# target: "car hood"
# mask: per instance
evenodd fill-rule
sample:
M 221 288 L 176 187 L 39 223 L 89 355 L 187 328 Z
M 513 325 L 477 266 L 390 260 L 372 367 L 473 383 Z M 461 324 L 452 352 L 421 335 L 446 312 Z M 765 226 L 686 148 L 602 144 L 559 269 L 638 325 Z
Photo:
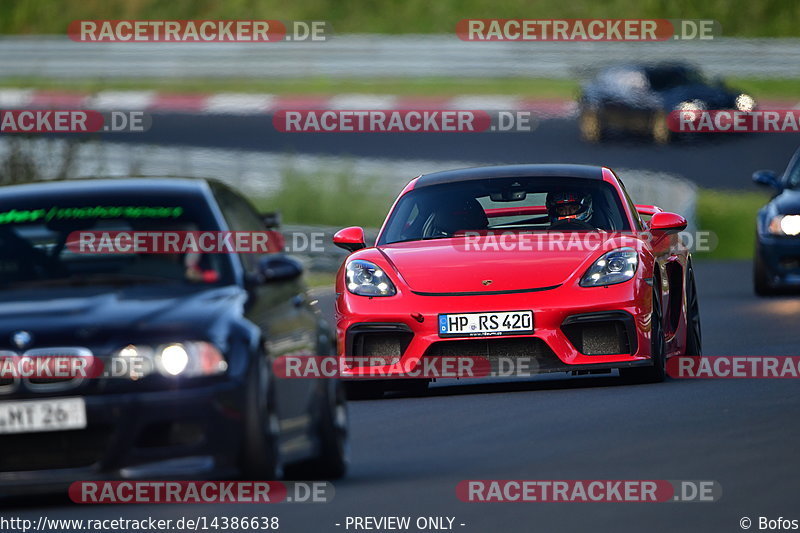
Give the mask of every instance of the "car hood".
M 551 236 L 546 234 L 524 235 L 515 234 L 464 238 L 452 238 L 383 245 L 380 250 L 410 289 L 415 292 L 441 294 L 452 293 L 511 291 L 552 288 L 580 276 L 594 260 L 605 252 L 623 246 L 636 246 L 642 242 L 631 236 L 574 233 Z
M 11 336 L 18 331 L 27 331 L 34 338 L 29 348 L 53 346 L 83 346 L 100 350 L 116 349 L 120 343 L 155 342 L 174 342 L 191 339 L 186 337 L 206 338 L 213 329 L 213 324 L 221 315 L 240 309 L 244 298 L 240 288 L 226 287 L 201 290 L 194 289 L 157 287 L 153 286 L 111 290 L 98 288 L 3 291 L 0 303 L 0 349 L 19 350 L 12 343 Z
M 734 107 L 736 95 L 723 88 L 698 84 L 677 87 L 661 92 L 662 97 L 666 108 L 670 110 L 674 109 L 679 104 L 685 101 L 700 100 L 705 103 L 707 109 L 711 110 L 722 109 L 729 109 Z
M 775 212 L 779 214 L 800 214 L 800 190 L 790 189 L 786 189 L 774 198 L 771 202 L 775 209 Z

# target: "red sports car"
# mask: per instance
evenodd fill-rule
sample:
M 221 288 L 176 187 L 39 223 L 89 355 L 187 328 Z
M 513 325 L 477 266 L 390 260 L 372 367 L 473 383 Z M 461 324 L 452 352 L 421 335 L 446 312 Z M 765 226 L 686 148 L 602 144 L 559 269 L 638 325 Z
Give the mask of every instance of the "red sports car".
M 448 356 L 485 358 L 494 373 L 500 360 L 512 364 L 525 360 L 525 375 L 548 372 L 609 373 L 616 368 L 622 375 L 638 382 L 663 381 L 668 356 L 701 354 L 700 318 L 691 256 L 678 235 L 687 225 L 685 218 L 653 206 L 635 206 L 620 179 L 609 168 L 577 165 L 506 165 L 447 171 L 419 176 L 409 183 L 396 200 L 372 248 L 366 246 L 363 228 L 350 226 L 334 235 L 335 244 L 350 251 L 336 278 L 336 316 L 340 367 L 354 396 L 378 396 L 388 389 L 426 386 L 432 375 L 418 372 L 427 362 Z

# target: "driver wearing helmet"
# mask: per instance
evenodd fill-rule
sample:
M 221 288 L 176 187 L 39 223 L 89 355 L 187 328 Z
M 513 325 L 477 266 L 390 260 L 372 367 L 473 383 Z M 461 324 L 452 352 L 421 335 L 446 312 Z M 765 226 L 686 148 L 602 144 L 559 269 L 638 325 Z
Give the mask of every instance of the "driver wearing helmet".
M 554 230 L 591 230 L 595 229 L 589 222 L 593 214 L 591 194 L 577 192 L 561 191 L 548 193 L 546 200 L 546 206 L 551 224 L 549 229 Z

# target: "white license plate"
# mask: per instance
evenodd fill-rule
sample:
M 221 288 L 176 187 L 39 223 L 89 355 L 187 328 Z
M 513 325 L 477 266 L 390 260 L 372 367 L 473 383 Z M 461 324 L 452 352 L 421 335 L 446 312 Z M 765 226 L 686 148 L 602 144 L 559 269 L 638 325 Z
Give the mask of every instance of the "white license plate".
M 507 312 L 465 313 L 461 314 L 439 314 L 439 337 L 460 337 L 506 335 L 533 333 L 533 311 L 513 311 Z
M 23 401 L 0 401 L 0 434 L 37 432 L 71 430 L 85 428 L 87 424 L 85 403 L 82 397 L 71 398 Z

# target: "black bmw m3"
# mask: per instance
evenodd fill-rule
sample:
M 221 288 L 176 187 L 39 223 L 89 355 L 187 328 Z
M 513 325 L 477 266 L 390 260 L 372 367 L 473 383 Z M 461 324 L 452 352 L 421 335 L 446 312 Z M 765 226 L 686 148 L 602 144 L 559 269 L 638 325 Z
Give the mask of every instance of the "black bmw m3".
M 329 355 L 333 347 L 331 335 L 304 286 L 300 263 L 276 250 L 265 253 L 120 253 L 79 253 L 66 242 L 75 231 L 188 231 L 269 233 L 260 214 L 236 191 L 215 181 L 168 178 L 134 178 L 60 181 L 0 188 L 0 369 L 0 494 L 57 491 L 77 480 L 138 479 L 200 479 L 233 476 L 270 480 L 283 473 L 327 480 L 344 475 L 347 462 L 347 413 L 343 390 L 336 379 L 277 379 L 271 363 L 282 355 Z M 12 371 L 36 366 L 31 362 L 57 355 L 92 361 L 105 369 L 102 373 L 57 375 Z

